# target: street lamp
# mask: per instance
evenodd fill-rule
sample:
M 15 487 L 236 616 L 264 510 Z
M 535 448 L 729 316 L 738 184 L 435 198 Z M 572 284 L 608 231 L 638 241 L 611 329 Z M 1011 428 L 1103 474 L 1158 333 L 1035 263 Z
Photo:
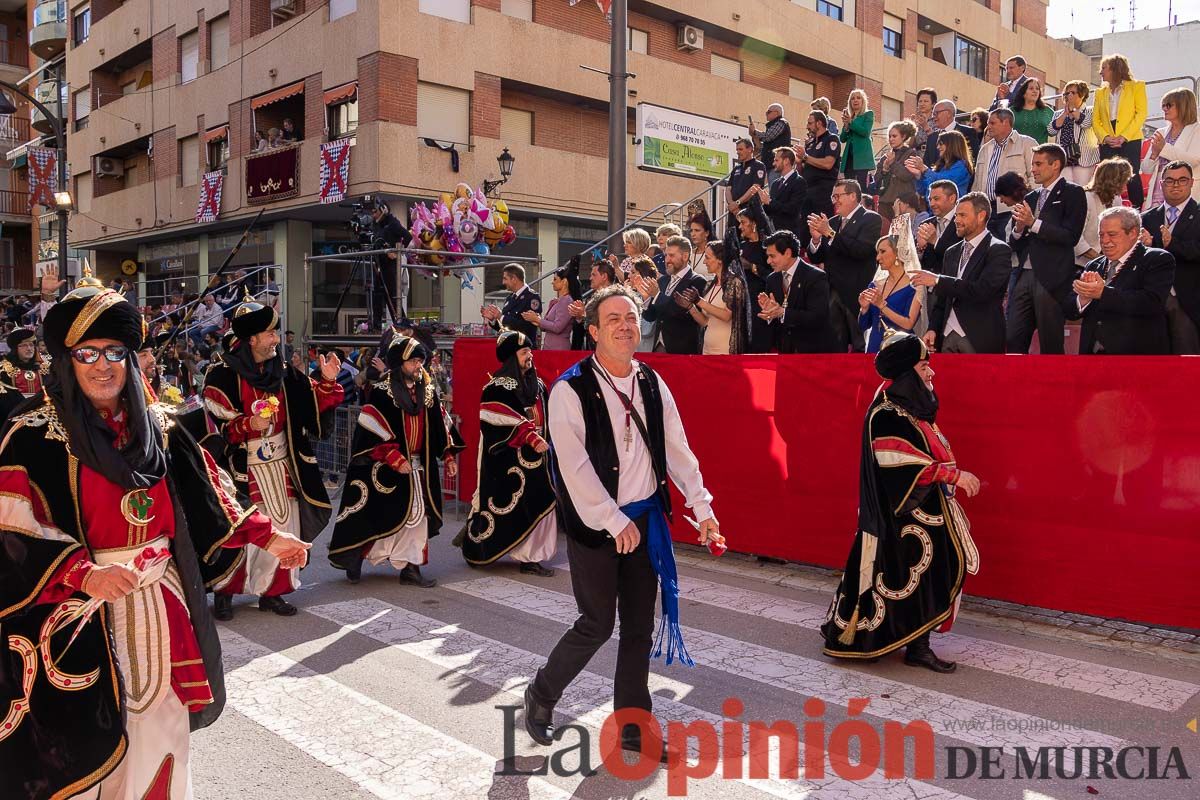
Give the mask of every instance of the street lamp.
M 67 222 L 72 203 L 72 199 L 67 186 L 66 143 L 62 112 L 62 87 L 65 80 L 65 69 L 60 65 L 58 72 L 59 86 L 58 92 L 60 113 L 56 114 L 16 84 L 0 79 L 0 86 L 28 100 L 51 124 L 55 138 L 57 154 L 57 175 L 58 191 L 55 195 L 56 212 L 58 219 L 58 275 L 64 280 L 67 276 Z M 18 110 L 15 103 L 6 92 L 0 92 L 0 114 L 13 114 Z
M 490 194 L 510 179 L 516 159 L 509 152 L 508 148 L 504 148 L 502 154 L 497 158 L 501 179 L 494 181 L 485 180 L 483 184 L 483 189 L 485 196 Z

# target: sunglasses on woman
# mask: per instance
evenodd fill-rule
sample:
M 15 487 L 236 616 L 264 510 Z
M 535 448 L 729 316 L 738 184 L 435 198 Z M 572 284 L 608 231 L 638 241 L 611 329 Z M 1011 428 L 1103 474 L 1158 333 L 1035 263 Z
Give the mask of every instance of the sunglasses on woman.
M 96 363 L 102 354 L 107 361 L 113 363 L 120 363 L 125 360 L 129 352 L 129 348 L 123 345 L 110 345 L 103 348 L 85 346 L 71 350 L 71 355 L 78 363 L 90 365 Z

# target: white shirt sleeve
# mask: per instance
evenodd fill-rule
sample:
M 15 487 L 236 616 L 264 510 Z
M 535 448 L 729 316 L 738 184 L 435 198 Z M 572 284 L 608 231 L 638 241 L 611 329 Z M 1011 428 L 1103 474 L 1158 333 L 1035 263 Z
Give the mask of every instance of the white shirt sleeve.
M 585 443 L 585 429 L 581 404 L 577 394 L 567 383 L 560 383 L 550 392 L 548 412 L 548 426 L 558 464 L 560 476 L 582 522 L 590 528 L 606 531 L 613 538 L 631 522 L 603 486 L 587 453 Z
M 1041 219 L 1036 219 L 1031 226 L 1029 230 L 1033 233 L 1036 234 L 1040 232 L 1041 225 L 1042 221 Z
M 686 506 L 692 510 L 698 523 L 714 517 L 711 507 L 712 496 L 705 488 L 697 459 L 690 449 L 674 398 L 664 381 L 660 379 L 659 384 L 663 407 L 663 419 L 666 451 L 667 473 L 684 497 Z

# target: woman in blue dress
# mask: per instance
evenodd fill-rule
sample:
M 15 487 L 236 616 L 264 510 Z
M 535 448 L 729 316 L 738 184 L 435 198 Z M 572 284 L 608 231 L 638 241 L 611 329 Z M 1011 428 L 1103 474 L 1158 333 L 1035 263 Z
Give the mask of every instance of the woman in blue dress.
M 903 262 L 897 255 L 899 240 L 898 236 L 886 236 L 879 239 L 876 245 L 877 261 L 881 271 L 887 273 L 878 278 L 859 295 L 860 314 L 858 318 L 860 329 L 865 333 L 867 353 L 877 353 L 881 345 L 885 327 L 910 332 L 914 329 L 921 314 L 922 299 L 911 282 Z

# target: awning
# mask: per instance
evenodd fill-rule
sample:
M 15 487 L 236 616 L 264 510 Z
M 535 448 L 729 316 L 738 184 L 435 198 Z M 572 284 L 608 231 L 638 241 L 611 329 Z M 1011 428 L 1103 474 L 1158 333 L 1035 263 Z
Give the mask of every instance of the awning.
M 350 99 L 357 93 L 357 81 L 353 81 L 341 86 L 328 90 L 324 91 L 324 105 L 330 105 L 342 102 Z
M 303 93 L 305 81 L 301 80 L 268 93 L 252 99 L 251 104 L 252 109 L 258 109 L 281 100 Z
M 210 129 L 203 134 L 203 140 L 206 145 L 219 140 L 228 138 L 228 133 L 229 129 L 228 125 L 223 125 L 216 128 Z

